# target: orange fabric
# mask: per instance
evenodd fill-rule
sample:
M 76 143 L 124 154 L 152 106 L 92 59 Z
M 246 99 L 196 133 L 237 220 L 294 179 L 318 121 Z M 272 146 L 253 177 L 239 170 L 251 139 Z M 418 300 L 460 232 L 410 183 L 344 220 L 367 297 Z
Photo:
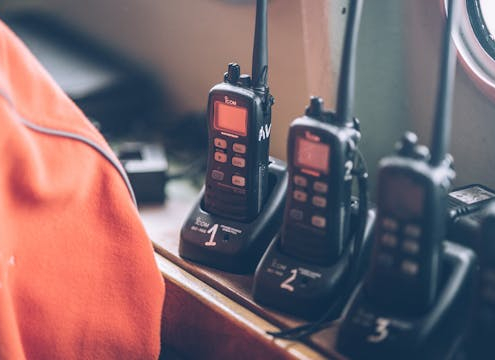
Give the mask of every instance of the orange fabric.
M 142 225 L 125 183 L 116 168 L 96 150 L 81 141 L 40 133 L 24 125 L 25 121 L 53 129 L 65 130 L 81 135 L 97 144 L 106 151 L 111 152 L 101 135 L 94 129 L 81 112 L 59 88 L 15 35 L 0 21 L 0 359 L 145 359 L 158 357 L 160 342 L 160 324 L 164 293 L 163 280 L 155 264 L 151 244 Z

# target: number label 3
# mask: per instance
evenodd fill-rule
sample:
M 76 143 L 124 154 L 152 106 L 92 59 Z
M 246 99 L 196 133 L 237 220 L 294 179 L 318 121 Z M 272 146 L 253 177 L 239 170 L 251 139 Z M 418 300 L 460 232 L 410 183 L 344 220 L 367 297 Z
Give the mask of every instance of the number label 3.
M 387 338 L 389 334 L 388 325 L 389 327 L 390 321 L 391 320 L 384 318 L 380 318 L 380 317 L 376 319 L 376 323 L 375 334 L 367 336 L 367 340 L 372 343 L 377 343 L 381 342 Z

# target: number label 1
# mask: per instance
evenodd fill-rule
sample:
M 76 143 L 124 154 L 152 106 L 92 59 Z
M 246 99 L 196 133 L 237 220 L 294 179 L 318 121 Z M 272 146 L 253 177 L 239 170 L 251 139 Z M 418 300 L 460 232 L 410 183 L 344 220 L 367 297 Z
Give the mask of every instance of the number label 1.
M 219 225 L 218 224 L 214 224 L 207 232 L 209 234 L 211 234 L 209 240 L 203 245 L 208 246 L 216 246 L 216 242 L 214 241 L 218 228 Z

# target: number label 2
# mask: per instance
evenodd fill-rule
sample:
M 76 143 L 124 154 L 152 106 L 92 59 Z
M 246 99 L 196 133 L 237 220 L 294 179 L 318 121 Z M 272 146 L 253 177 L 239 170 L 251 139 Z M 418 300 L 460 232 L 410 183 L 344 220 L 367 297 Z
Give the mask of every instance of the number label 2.
M 282 282 L 280 286 L 281 288 L 289 291 L 290 292 L 294 292 L 294 286 L 290 284 L 296 279 L 297 275 L 297 269 L 291 269 L 291 274 L 287 279 Z
M 352 176 L 353 162 L 349 160 L 347 161 L 346 161 L 344 165 L 345 169 L 344 179 L 345 181 L 352 180 Z

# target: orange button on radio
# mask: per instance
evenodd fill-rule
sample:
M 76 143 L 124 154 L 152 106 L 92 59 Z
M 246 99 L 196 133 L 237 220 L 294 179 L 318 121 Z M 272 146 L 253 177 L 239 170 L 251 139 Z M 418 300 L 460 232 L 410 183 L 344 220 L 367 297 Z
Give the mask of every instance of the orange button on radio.
M 233 146 L 233 151 L 237 153 L 244 154 L 246 153 L 246 145 L 238 143 L 234 143 Z
M 244 187 L 245 185 L 245 178 L 241 176 L 234 175 L 233 177 L 232 175 L 232 184 L 233 184 L 240 187 Z
M 227 162 L 227 154 L 220 152 L 216 152 L 215 151 L 214 156 L 215 161 L 223 163 Z
M 244 158 L 238 157 L 233 157 L 232 160 L 232 165 L 236 166 L 237 167 L 244 168 L 246 162 Z
M 227 147 L 227 142 L 225 139 L 217 138 L 216 138 L 215 137 L 214 142 L 215 147 L 223 149 L 226 149 Z

